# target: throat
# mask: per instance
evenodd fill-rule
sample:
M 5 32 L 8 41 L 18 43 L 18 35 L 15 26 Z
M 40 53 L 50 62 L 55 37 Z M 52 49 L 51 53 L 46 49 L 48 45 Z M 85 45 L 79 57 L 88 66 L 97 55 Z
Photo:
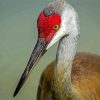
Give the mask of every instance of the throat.
M 77 40 L 77 36 L 73 37 L 74 36 L 69 36 L 67 37 L 63 37 L 60 41 L 57 52 L 56 59 L 56 65 L 53 78 L 52 85 L 52 92 L 53 92 L 52 96 L 58 100 L 67 100 L 67 99 L 72 97 L 72 91 L 71 76 L 72 66 L 75 54 L 76 54 L 76 48 Z

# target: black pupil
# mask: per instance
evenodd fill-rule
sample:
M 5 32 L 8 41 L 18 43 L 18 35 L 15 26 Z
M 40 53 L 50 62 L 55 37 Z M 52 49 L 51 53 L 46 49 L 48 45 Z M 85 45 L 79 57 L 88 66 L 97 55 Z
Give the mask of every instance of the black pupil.
M 54 27 L 57 28 L 57 26 Z

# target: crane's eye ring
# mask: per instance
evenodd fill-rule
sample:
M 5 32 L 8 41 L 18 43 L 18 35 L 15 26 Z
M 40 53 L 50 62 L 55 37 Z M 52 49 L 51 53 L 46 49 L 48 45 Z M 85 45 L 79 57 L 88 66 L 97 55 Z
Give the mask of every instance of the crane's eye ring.
M 55 25 L 54 27 L 53 25 L 53 29 L 57 31 L 58 30 L 60 26 L 59 25 Z

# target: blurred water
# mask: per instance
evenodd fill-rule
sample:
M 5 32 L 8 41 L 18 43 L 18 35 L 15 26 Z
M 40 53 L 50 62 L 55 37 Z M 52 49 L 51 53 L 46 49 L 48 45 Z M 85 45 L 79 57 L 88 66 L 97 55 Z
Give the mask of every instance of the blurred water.
M 48 63 L 50 63 L 54 58 L 55 60 L 55 56 L 57 45 L 52 46 L 50 49 L 44 56 L 36 67 L 32 72 L 29 78 L 20 92 L 15 98 L 12 97 L 14 90 L 23 71 L 34 46 L 36 42 L 37 37 L 36 20 L 39 13 L 51 0 L 0 0 L 0 100 L 35 100 L 37 87 L 40 75 L 42 71 Z M 100 54 L 100 48 L 99 43 L 100 45 L 100 0 L 68 0 L 70 4 L 72 4 L 77 11 L 79 15 L 80 19 L 81 32 L 81 36 L 79 40 L 78 51 L 83 51 L 92 52 L 98 54 Z

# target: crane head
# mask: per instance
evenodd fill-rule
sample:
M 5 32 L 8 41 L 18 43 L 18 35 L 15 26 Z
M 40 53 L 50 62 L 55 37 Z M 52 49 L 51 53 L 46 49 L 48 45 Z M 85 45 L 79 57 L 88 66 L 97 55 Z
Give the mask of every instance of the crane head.
M 31 70 L 32 70 L 40 59 L 45 53 L 52 45 L 63 37 L 67 35 L 67 36 L 70 35 L 74 35 L 78 33 L 78 29 L 77 18 L 78 18 L 76 13 L 72 7 L 67 3 L 63 0 L 57 0 L 51 3 L 45 8 L 44 9 L 39 15 L 37 22 L 38 34 L 38 39 L 33 51 L 28 62 L 24 71 L 22 75 L 16 88 L 13 96 L 15 97 L 27 79 Z

